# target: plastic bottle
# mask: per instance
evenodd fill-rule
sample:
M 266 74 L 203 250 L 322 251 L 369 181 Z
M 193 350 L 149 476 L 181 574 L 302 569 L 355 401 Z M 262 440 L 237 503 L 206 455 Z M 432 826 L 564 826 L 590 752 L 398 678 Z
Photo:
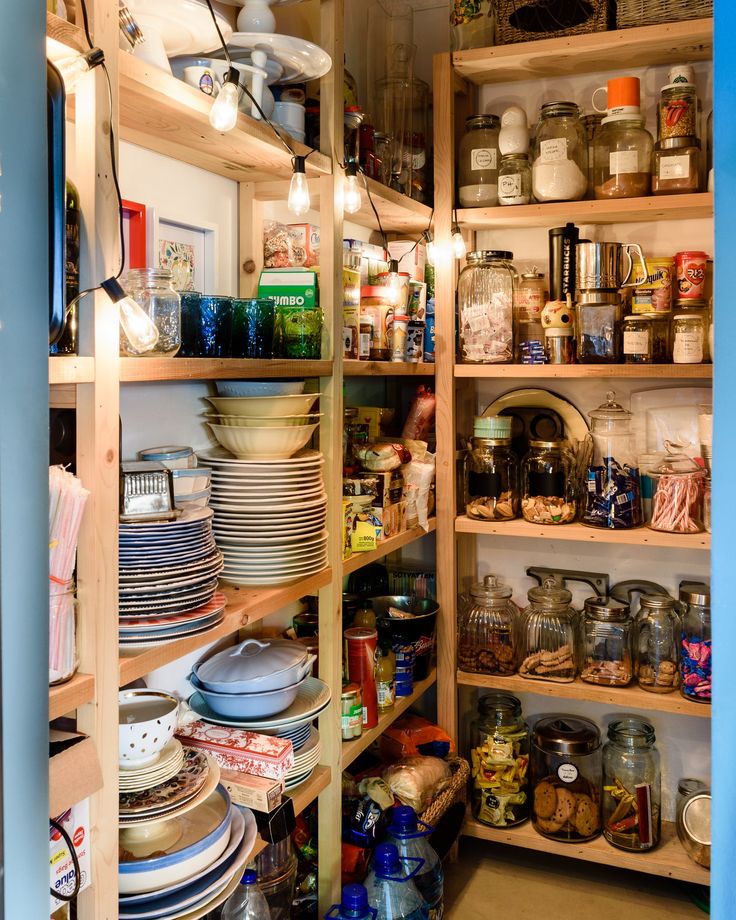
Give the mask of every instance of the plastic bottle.
M 423 863 L 422 859 L 408 858 L 403 866 L 397 848 L 394 844 L 386 843 L 376 847 L 371 869 L 365 881 L 369 904 L 377 911 L 376 920 L 429 920 L 428 908 L 413 880 L 417 873 L 422 872 Z
M 343 886 L 341 903 L 332 906 L 325 916 L 325 920 L 374 920 L 377 911 L 369 906 L 367 890 L 363 885 L 355 884 Z
M 387 829 L 388 840 L 396 846 L 402 861 L 412 857 L 423 859 L 423 865 L 414 878 L 414 883 L 427 904 L 430 920 L 441 920 L 443 913 L 443 890 L 444 876 L 440 859 L 427 838 L 433 829 L 418 819 L 415 810 L 409 806 L 398 806 L 393 808 L 391 822 Z
M 242 877 L 240 885 L 228 899 L 223 908 L 221 920 L 270 920 L 271 915 L 267 901 L 257 884 L 257 874 L 255 870 L 246 869 Z
M 390 646 L 378 646 L 377 653 L 375 671 L 378 711 L 382 713 L 390 710 L 394 707 L 396 694 L 395 685 L 396 657 Z

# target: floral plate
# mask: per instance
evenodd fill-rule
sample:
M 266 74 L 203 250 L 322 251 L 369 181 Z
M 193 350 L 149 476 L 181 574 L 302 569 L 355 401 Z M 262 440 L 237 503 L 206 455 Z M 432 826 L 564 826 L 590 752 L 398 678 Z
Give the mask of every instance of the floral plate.
M 184 762 L 178 773 L 165 782 L 137 792 L 127 793 L 119 795 L 119 816 L 124 817 L 142 816 L 147 813 L 169 810 L 183 804 L 196 796 L 207 780 L 209 769 L 209 765 L 206 755 L 201 751 L 191 748 L 185 748 Z

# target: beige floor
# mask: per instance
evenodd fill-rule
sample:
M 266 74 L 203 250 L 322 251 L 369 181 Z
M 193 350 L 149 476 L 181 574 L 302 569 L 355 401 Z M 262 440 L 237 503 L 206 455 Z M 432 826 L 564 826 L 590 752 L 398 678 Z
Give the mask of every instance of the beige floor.
M 459 861 L 447 868 L 445 883 L 445 917 L 449 920 L 706 920 L 707 916 L 692 903 L 680 883 L 638 873 L 634 873 L 466 838 L 461 843 Z

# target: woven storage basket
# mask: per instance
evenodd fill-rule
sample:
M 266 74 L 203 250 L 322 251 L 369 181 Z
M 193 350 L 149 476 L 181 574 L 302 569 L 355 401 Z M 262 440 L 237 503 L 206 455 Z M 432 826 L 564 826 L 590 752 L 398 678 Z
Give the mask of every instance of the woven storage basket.
M 448 786 L 437 796 L 429 807 L 419 816 L 421 820 L 430 826 L 434 826 L 450 807 L 457 802 L 465 803 L 467 799 L 467 786 L 470 773 L 470 765 L 464 758 L 456 757 L 448 761 L 453 775 Z
M 709 17 L 713 16 L 713 0 L 617 0 L 616 26 L 620 29 L 639 26 Z
M 495 30 L 497 45 L 605 31 L 613 26 L 612 8 L 609 0 L 495 0 L 496 23 Z M 576 23 L 575 19 L 583 19 Z

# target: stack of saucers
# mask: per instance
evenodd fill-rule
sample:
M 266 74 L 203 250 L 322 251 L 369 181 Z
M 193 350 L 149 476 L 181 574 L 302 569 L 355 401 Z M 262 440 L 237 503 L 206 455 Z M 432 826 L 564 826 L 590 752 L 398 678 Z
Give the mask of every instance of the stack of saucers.
M 311 725 L 307 741 L 298 752 L 295 751 L 294 765 L 285 776 L 285 786 L 288 791 L 308 779 L 319 762 L 321 754 L 321 745 L 319 733 L 315 727 Z

